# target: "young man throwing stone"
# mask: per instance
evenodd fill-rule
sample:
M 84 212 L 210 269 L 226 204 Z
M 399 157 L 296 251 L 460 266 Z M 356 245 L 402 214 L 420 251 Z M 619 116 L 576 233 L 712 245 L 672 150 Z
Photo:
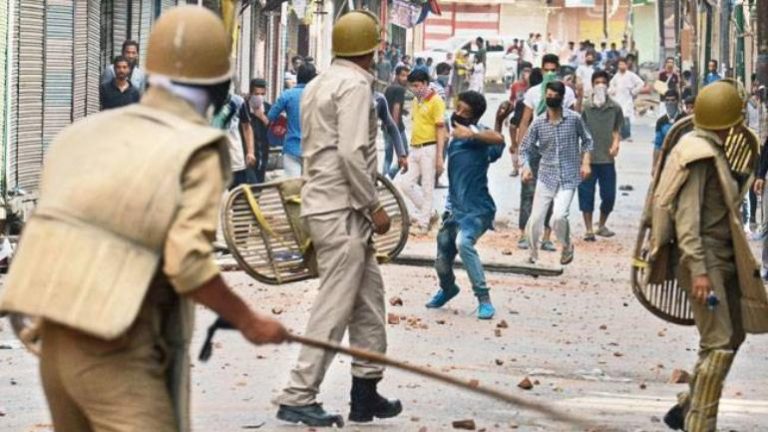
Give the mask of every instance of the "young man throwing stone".
M 477 125 L 486 109 L 486 101 L 483 95 L 472 90 L 459 94 L 456 110 L 451 119 L 453 127 L 452 138 L 448 150 L 449 193 L 441 227 L 437 237 L 437 255 L 435 266 L 440 282 L 440 289 L 426 305 L 427 308 L 440 308 L 459 293 L 453 270 L 453 264 L 457 254 L 461 256 L 479 304 L 478 319 L 491 319 L 496 313 L 491 301 L 480 258 L 475 247 L 478 240 L 488 229 L 492 229 L 496 208 L 488 189 L 488 169 L 491 163 L 499 159 L 503 152 L 504 140 L 501 129 L 504 120 L 511 110 L 510 104 L 504 102 L 496 116 L 496 131 Z

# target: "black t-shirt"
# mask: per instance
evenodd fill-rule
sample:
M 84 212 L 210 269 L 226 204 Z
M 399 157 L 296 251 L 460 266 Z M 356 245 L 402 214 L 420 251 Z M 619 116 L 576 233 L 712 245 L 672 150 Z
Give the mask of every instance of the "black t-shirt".
M 394 119 L 397 124 L 400 131 L 404 131 L 405 127 L 403 121 L 403 112 L 405 100 L 405 93 L 406 89 L 404 87 L 397 84 L 395 84 L 387 87 L 385 91 L 385 96 L 388 105 L 390 109 L 396 104 L 400 104 L 400 113 L 399 118 Z
M 140 96 L 139 91 L 128 81 L 129 86 L 125 91 L 121 91 L 117 86 L 116 81 L 114 79 L 109 82 L 105 83 L 100 86 L 100 105 L 102 110 L 118 108 L 139 102 Z
M 523 114 L 525 107 L 524 101 L 525 100 L 521 99 L 516 102 L 513 115 L 510 121 L 515 127 L 519 127 L 522 119 Z

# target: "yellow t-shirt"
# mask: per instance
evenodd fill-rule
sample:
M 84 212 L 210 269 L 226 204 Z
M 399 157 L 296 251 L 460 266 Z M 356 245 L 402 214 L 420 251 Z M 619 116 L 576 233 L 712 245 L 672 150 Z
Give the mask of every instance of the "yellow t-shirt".
M 413 103 L 411 145 L 418 146 L 429 143 L 435 143 L 437 139 L 436 127 L 444 127 L 445 118 L 445 105 L 443 100 L 438 94 L 433 91 L 431 95 L 420 102 L 416 98 Z

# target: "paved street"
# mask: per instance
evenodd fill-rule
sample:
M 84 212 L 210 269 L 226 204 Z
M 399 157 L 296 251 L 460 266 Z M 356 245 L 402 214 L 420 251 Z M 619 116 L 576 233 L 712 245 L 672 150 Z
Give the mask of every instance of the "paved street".
M 631 185 L 634 190 L 618 194 L 617 209 L 609 225 L 618 233 L 615 238 L 590 244 L 582 242 L 583 226 L 575 201 L 570 219 L 576 240 L 576 261 L 558 278 L 533 278 L 513 275 L 487 274 L 498 313 L 492 322 L 479 322 L 473 315 L 475 305 L 465 273 L 458 273 L 463 292 L 445 310 L 430 311 L 422 307 L 436 288 L 436 275 L 432 269 L 386 265 L 382 267 L 388 298 L 400 296 L 404 305 L 387 310 L 406 318 L 397 325 L 389 325 L 389 355 L 488 385 L 591 419 L 599 430 L 642 431 L 666 431 L 660 419 L 685 385 L 667 383 L 674 369 L 690 369 L 695 361 L 697 335 L 693 328 L 675 326 L 655 318 L 634 299 L 629 284 L 629 262 L 649 177 L 652 133 L 652 118 L 645 118 L 636 125 L 634 142 L 623 144 L 618 162 L 619 185 Z M 221 333 L 212 360 L 206 364 L 195 362 L 193 372 L 193 417 L 196 431 L 302 431 L 308 428 L 282 424 L 273 417 L 277 409 L 270 402 L 285 383 L 299 346 L 251 347 L 237 333 Z M 347 430 L 374 431 L 451 431 L 451 421 L 474 419 L 478 430 L 571 431 L 575 427 L 551 422 L 540 415 L 391 369 L 380 387 L 384 395 L 402 398 L 405 409 L 401 417 L 368 425 L 348 425 Z M 0 431 L 51 431 L 49 419 L 36 370 L 37 361 L 16 343 L 6 322 L 0 326 L 0 428 Z M 768 337 L 751 335 L 738 354 L 724 392 L 720 418 L 721 430 L 753 431 L 765 429 L 768 419 Z M 485 259 L 502 262 L 523 261 L 526 256 L 516 249 L 519 178 L 509 178 L 510 159 L 506 156 L 492 167 L 491 191 L 498 205 L 497 230 L 481 240 L 480 254 Z M 317 285 L 316 280 L 283 286 L 264 286 L 240 272 L 229 272 L 225 278 L 258 310 L 275 312 L 294 332 L 302 332 Z M 337 357 L 321 390 L 325 408 L 348 414 L 349 358 Z M 410 239 L 408 253 L 435 254 L 434 236 Z M 214 316 L 200 309 L 192 354 L 196 357 L 206 328 Z M 486 120 L 488 126 L 503 95 L 490 95 Z M 541 253 L 545 265 L 555 265 L 560 254 Z M 526 376 L 536 385 L 530 391 L 519 389 L 517 385 Z

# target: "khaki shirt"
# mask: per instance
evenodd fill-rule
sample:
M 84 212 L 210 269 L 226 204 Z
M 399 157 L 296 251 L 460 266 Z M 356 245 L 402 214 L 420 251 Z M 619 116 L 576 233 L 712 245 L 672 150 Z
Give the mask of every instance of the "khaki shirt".
M 733 261 L 734 254 L 729 223 L 729 209 L 713 159 L 704 159 L 688 164 L 689 175 L 679 192 L 674 216 L 677 241 L 683 263 L 687 266 L 693 276 L 703 275 L 707 273 L 707 257 L 711 257 L 709 262 L 712 266 L 711 258 Z M 716 135 L 700 131 L 699 134 L 706 134 L 706 138 L 716 142 L 718 149 L 722 149 L 722 143 Z
M 179 210 L 170 227 L 164 246 L 162 271 L 177 292 L 183 294 L 192 291 L 219 274 L 219 268 L 214 259 L 212 243 L 214 241 L 219 220 L 219 211 L 228 176 L 223 170 L 224 165 L 216 146 L 209 146 L 198 151 L 190 160 L 183 172 L 181 180 L 182 196 Z M 140 103 L 145 105 L 168 112 L 188 121 L 202 125 L 207 125 L 207 121 L 201 116 L 186 102 L 160 89 L 150 89 Z
M 377 167 L 377 160 L 375 139 L 377 126 L 372 96 L 373 76 L 352 62 L 336 58 L 328 70 L 308 84 L 303 93 L 301 107 L 302 135 L 302 150 L 306 183 L 302 190 L 302 217 L 346 209 L 373 211 L 379 206 L 375 183 Z

